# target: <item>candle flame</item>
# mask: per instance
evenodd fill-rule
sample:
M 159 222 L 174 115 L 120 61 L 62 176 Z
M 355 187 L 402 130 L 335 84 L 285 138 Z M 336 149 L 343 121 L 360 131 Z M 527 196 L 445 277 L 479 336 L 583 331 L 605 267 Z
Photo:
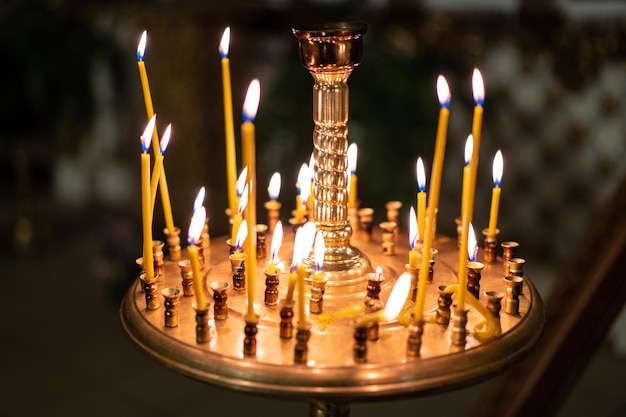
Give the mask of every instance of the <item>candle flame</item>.
M 256 117 L 259 105 L 261 92 L 260 89 L 260 83 L 258 79 L 253 79 L 249 85 L 246 96 L 244 101 L 243 110 L 243 118 L 244 122 L 253 122 Z
M 391 292 L 386 306 L 384 310 L 384 316 L 387 321 L 390 321 L 396 319 L 406 301 L 409 292 L 411 277 L 406 271 L 397 280 Z
M 309 196 L 310 190 L 310 175 L 308 165 L 305 163 L 303 163 L 299 171 L 297 182 L 296 186 L 299 191 L 301 198 L 301 204 L 306 205 Z
M 241 214 L 243 213 L 247 205 L 249 192 L 248 191 L 248 185 L 247 183 L 244 187 L 243 192 L 240 198 L 238 206 L 238 213 Z
M 437 94 L 439 102 L 441 107 L 449 108 L 451 99 L 451 95 L 449 87 L 447 82 L 445 78 L 440 74 L 437 79 Z
M 294 240 L 294 247 L 292 261 L 292 270 L 296 269 L 297 267 L 310 252 L 310 250 L 312 243 L 312 239 L 308 236 L 311 232 L 310 228 L 305 228 L 306 224 L 298 229 Z M 312 222 L 306 223 L 308 224 Z
M 464 152 L 464 158 L 465 166 L 469 166 L 472 158 L 474 144 L 473 146 L 473 135 L 471 134 L 467 136 Z
M 240 225 L 236 238 L 235 243 L 235 249 L 240 252 L 246 239 L 248 235 L 248 232 L 247 221 L 244 219 Z
M 421 157 L 418 157 L 416 165 L 417 180 L 419 193 L 420 192 L 425 192 L 426 184 L 426 178 L 424 166 L 423 162 Z
M 280 173 L 276 172 L 275 172 L 270 179 L 269 185 L 268 188 L 268 193 L 270 200 L 277 200 L 279 196 L 281 185 L 281 177 Z
M 357 164 L 357 143 L 353 143 L 349 145 L 347 152 L 348 167 L 349 171 L 352 175 L 356 174 Z
M 503 173 L 503 158 L 501 150 L 498 150 L 494 156 L 492 172 L 494 186 L 500 187 L 502 179 Z
M 144 57 L 147 40 L 147 32 L 145 29 L 141 36 L 137 49 L 137 57 L 138 61 L 142 61 Z
M 204 225 L 206 218 L 206 212 L 205 207 L 201 206 L 193 213 L 188 232 L 188 245 L 195 245 L 200 238 Z
M 480 106 L 484 105 L 485 95 L 485 89 L 482 75 L 480 71 L 475 68 L 473 72 L 472 79 L 472 84 L 473 96 L 475 105 L 479 105 Z
M 378 266 L 376 269 L 376 275 L 379 280 L 382 276 L 383 272 L 382 267 Z
M 275 263 L 275 260 L 277 256 L 281 246 L 283 237 L 283 231 L 282 222 L 278 221 L 275 226 L 273 234 L 271 247 L 270 252 L 270 260 Z
M 476 260 L 478 247 L 477 246 L 477 241 L 474 229 L 471 223 L 469 224 L 468 239 L 468 248 L 467 246 L 469 260 L 473 262 Z
M 314 222 L 309 221 L 300 228 L 303 229 L 304 234 L 303 235 L 303 245 L 302 249 L 303 249 L 302 259 L 308 257 L 311 252 L 313 248 L 314 241 L 316 234 L 316 227 Z
M 236 192 L 238 197 L 242 197 L 241 196 L 244 191 L 244 188 L 246 184 L 247 178 L 248 166 L 244 167 L 239 176 L 237 180 L 236 187 Z
M 203 185 L 199 191 L 196 198 L 194 202 L 193 208 L 194 214 L 201 206 L 202 208 L 203 204 L 205 196 L 205 188 Z
M 314 180 L 314 169 L 315 163 L 314 154 L 312 151 L 310 158 L 308 166 L 311 180 L 312 183 Z
M 316 271 L 321 271 L 323 267 L 325 252 L 326 247 L 322 232 L 315 233 L 314 259 Z
M 156 114 L 150 118 L 147 124 L 141 137 L 142 152 L 148 152 L 150 147 L 152 137 L 155 125 Z
M 417 221 L 416 214 L 412 205 L 410 209 L 409 228 L 409 243 L 410 249 L 414 249 L 417 241 L 419 237 Z
M 226 27 L 226 28 L 223 33 L 219 46 L 219 51 L 221 58 L 228 58 L 229 53 L 230 39 L 230 27 Z
M 160 153 L 163 155 L 166 151 L 170 141 L 171 133 L 171 129 L 172 125 L 170 124 L 169 124 L 166 129 L 162 137 L 160 144 Z

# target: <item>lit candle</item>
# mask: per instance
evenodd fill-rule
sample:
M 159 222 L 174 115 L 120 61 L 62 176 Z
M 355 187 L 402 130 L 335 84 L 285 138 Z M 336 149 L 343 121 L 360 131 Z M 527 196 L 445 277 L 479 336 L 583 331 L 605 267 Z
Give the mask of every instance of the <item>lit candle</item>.
M 206 191 L 204 185 L 199 191 L 195 200 L 194 199 L 193 212 L 194 212 L 202 206 L 204 201 Z
M 434 228 L 436 212 L 438 205 L 442 172 L 447 134 L 449 115 L 449 109 L 451 98 L 449 87 L 444 77 L 440 75 L 437 80 L 437 94 L 440 108 L 433 163 L 431 171 L 431 178 L 429 190 L 429 202 L 427 210 L 425 233 L 423 241 L 422 253 L 426 255 L 421 257 L 421 264 L 418 282 L 418 292 L 414 312 L 414 316 L 417 321 L 421 321 L 423 316 L 426 288 L 430 264 L 430 256 L 434 234 Z
M 503 157 L 501 152 L 499 149 L 494 157 L 492 170 L 493 180 L 493 184 L 491 204 L 488 233 L 493 234 L 496 232 L 498 215 L 501 190 L 501 183 L 503 172 Z
M 309 161 L 308 168 L 310 177 L 309 190 L 307 205 L 311 218 L 308 220 L 314 220 L 312 215 L 313 211 L 314 203 L 314 189 L 313 191 L 314 183 L 314 177 L 315 171 L 314 173 L 315 163 L 314 154 L 312 151 Z
M 469 225 L 468 236 L 467 255 L 469 262 L 476 262 L 478 249 L 476 235 L 473 227 L 471 223 Z
M 254 310 L 255 279 L 256 271 L 256 189 L 257 185 L 256 180 L 256 159 L 255 132 L 254 121 L 258 110 L 260 98 L 260 84 L 258 79 L 253 79 L 250 84 L 244 101 L 243 110 L 243 122 L 241 126 L 242 144 L 242 155 L 243 165 L 248 167 L 248 203 L 245 212 L 245 216 L 247 220 L 248 233 L 249 239 L 246 245 L 247 265 L 246 281 L 247 303 L 248 301 L 246 320 L 251 321 L 256 321 L 256 314 Z
M 143 31 L 137 50 L 138 66 L 142 88 L 144 96 L 144 102 L 148 119 L 154 115 L 154 111 L 144 58 L 145 51 L 147 40 L 147 31 Z M 166 176 L 164 167 L 161 167 L 161 172 L 159 176 L 159 184 L 166 227 L 170 232 L 175 230 Z M 155 127 L 152 134 L 152 143 L 154 150 L 155 158 L 160 149 L 157 131 Z
M 348 204 L 352 205 L 356 204 L 357 200 L 357 183 L 358 179 L 356 174 L 357 162 L 357 151 L 358 151 L 356 143 L 353 143 L 349 145 L 347 152 L 348 168 L 349 172 L 348 173 L 349 177 L 348 186 L 349 187 Z
M 272 176 L 269 182 L 268 191 L 269 199 L 264 205 L 268 212 L 268 230 L 271 234 L 274 232 L 276 225 L 280 216 L 279 212 L 281 207 L 281 203 L 277 201 L 280 192 L 281 184 L 281 175 L 276 171 Z
M 149 152 L 150 144 L 150 140 L 154 129 L 156 116 L 152 116 L 148 122 L 144 131 L 141 137 L 141 144 L 142 148 L 141 157 L 141 180 L 142 214 L 143 238 L 143 263 L 145 274 L 147 280 L 154 278 L 155 274 L 154 269 L 153 251 L 152 244 L 152 221 L 151 208 L 150 171 L 150 156 Z
M 247 185 L 243 187 L 243 192 L 239 201 L 237 212 L 233 216 L 233 221 L 231 237 L 231 244 L 235 242 L 238 233 L 243 219 L 243 214 L 247 207 L 248 199 L 248 187 Z
M 478 154 L 481 135 L 482 121 L 484 98 L 485 98 L 484 85 L 481 73 L 476 68 L 473 73 L 472 81 L 474 104 L 474 111 L 472 128 L 473 144 L 473 149 L 470 164 L 470 177 L 465 210 L 462 216 L 461 248 L 467 247 L 469 230 L 469 225 L 472 221 L 478 160 Z M 464 305 L 466 292 L 465 290 L 467 277 L 467 257 L 463 254 L 461 249 L 459 257 L 458 284 L 459 284 L 457 295 L 457 308 L 464 309 Z
M 280 249 L 283 237 L 283 233 L 282 222 L 278 221 L 276 225 L 274 230 L 270 252 L 270 260 L 266 271 L 270 274 L 276 274 L 277 270 L 276 265 L 277 256 Z
M 296 185 L 297 190 L 296 199 L 296 209 L 295 220 L 297 224 L 301 223 L 304 219 L 306 204 L 308 196 L 310 189 L 310 176 L 307 164 L 305 162 L 300 168 Z
M 419 238 L 417 222 L 414 208 L 412 205 L 410 209 L 409 224 L 409 245 L 410 249 L 409 254 L 409 268 L 419 268 L 419 254 L 416 248 L 416 244 Z
M 169 124 L 166 129 L 162 137 L 160 144 L 160 153 L 155 156 L 155 162 L 153 167 L 151 181 L 150 180 L 151 200 L 151 212 L 153 215 L 156 196 L 157 183 L 159 180 L 163 165 L 164 158 L 164 154 L 169 144 L 171 133 L 171 124 Z
M 304 226 L 300 228 L 302 234 L 300 263 L 297 268 L 298 278 L 298 325 L 301 327 L 306 326 L 307 321 L 306 318 L 305 300 L 306 296 L 305 285 L 305 280 L 309 276 L 304 263 L 304 259 L 308 257 L 311 251 L 316 234 L 316 229 L 313 222 L 307 222 Z
M 409 293 L 411 279 L 410 274 L 405 272 L 399 276 L 390 294 L 386 305 L 384 309 L 370 314 L 365 315 L 358 320 L 357 325 L 362 326 L 370 322 L 376 322 L 382 320 L 391 321 L 396 319 L 404 306 Z
M 467 136 L 464 152 L 464 163 L 463 174 L 462 195 L 461 214 L 461 218 L 465 215 L 469 190 L 470 188 L 470 163 L 473 151 L 473 137 L 471 134 Z
M 286 298 L 286 303 L 290 305 L 293 301 L 293 297 L 295 286 L 298 281 L 298 267 L 302 261 L 304 249 L 303 244 L 304 246 L 303 238 L 306 231 L 302 228 L 298 228 L 294 240 L 294 246 L 292 258 L 292 262 L 290 270 L 290 273 Z
M 418 188 L 417 199 L 417 229 L 419 236 L 423 238 L 425 231 L 426 205 L 426 179 L 424 165 L 421 157 L 418 157 L 416 165 L 416 171 Z
M 201 206 L 194 211 L 188 231 L 188 244 L 187 249 L 192 269 L 194 290 L 197 308 L 201 309 L 206 306 L 199 259 L 198 248 L 196 245 L 201 235 L 206 218 L 206 212 L 203 206 Z
M 236 152 L 234 131 L 233 110 L 231 80 L 229 58 L 230 34 L 230 26 L 224 30 L 219 46 L 219 53 L 221 58 L 222 72 L 223 97 L 225 132 L 226 166 L 228 195 L 229 207 L 232 213 L 234 213 L 237 205 L 237 201 L 235 185 L 237 168 L 236 167 Z
M 270 200 L 271 201 L 275 201 L 278 199 L 280 191 L 281 185 L 281 177 L 280 173 L 276 172 L 275 172 L 270 179 L 268 187 L 268 196 Z
M 232 256 L 236 260 L 243 260 L 244 258 L 242 251 L 248 235 L 247 221 L 244 219 L 242 222 L 235 240 L 235 250 Z

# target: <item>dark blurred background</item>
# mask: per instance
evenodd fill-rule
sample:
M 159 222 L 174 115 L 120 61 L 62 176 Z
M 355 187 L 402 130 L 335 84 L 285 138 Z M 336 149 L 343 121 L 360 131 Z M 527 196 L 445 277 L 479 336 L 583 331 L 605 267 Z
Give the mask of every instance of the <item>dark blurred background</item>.
M 0 416 L 82 413 L 88 415 L 198 415 L 222 409 L 218 415 L 240 415 L 247 412 L 284 416 L 306 414 L 306 405 L 233 393 L 192 381 L 167 370 L 140 353 L 123 335 L 116 315 L 124 293 L 136 277 L 135 259 L 140 255 L 139 137 L 147 121 L 136 63 L 136 47 L 143 29 L 149 31 L 145 59 L 160 132 L 171 122 L 174 130 L 165 161 L 175 223 L 186 234 L 194 198 L 200 186 L 205 186 L 211 236 L 228 232 L 221 69 L 217 46 L 225 26 L 232 27 L 230 55 L 237 139 L 243 100 L 250 79 L 261 80 L 262 97 L 256 123 L 259 189 L 276 170 L 282 173 L 283 220 L 294 205 L 297 171 L 312 153 L 312 78 L 300 64 L 292 27 L 299 24 L 335 21 L 368 22 L 363 63 L 350 77 L 350 142 L 357 142 L 360 205 L 374 208 L 377 222 L 385 218 L 385 201 L 402 200 L 405 219 L 416 193 L 415 160 L 421 155 L 430 171 L 438 109 L 434 83 L 438 74 L 446 75 L 453 95 L 438 225 L 440 233 L 455 235 L 454 218 L 459 214 L 464 143 L 472 124 L 471 72 L 480 67 L 486 83 L 486 99 L 474 222 L 477 230 L 487 226 L 491 184 L 491 161 L 497 149 L 502 149 L 505 163 L 499 226 L 502 240 L 519 240 L 528 274 L 545 295 L 559 270 L 574 251 L 591 220 L 623 176 L 626 163 L 626 3 L 622 1 L 474 1 L 326 0 L 306 1 L 284 0 L 213 2 L 196 1 L 37 1 L 0 2 L 0 191 L 0 233 L 5 293 L 0 302 L 0 352 L 3 362 Z M 625 415 L 626 405 L 619 389 L 626 383 L 626 320 L 623 314 L 562 410 L 561 415 Z M 404 414 L 430 411 L 439 415 L 467 415 L 485 385 L 422 399 L 353 406 L 353 416 L 367 416 L 391 410 Z M 165 226 L 158 197 L 154 223 L 157 233 Z

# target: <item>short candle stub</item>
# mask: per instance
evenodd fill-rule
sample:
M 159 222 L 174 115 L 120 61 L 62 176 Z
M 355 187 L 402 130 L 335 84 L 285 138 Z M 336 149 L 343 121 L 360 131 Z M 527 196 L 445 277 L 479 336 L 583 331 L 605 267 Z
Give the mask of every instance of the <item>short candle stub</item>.
M 196 313 L 196 342 L 200 344 L 206 343 L 210 342 L 211 337 L 210 333 L 209 318 L 209 304 L 207 303 L 200 309 L 195 302 L 192 305 Z
M 230 287 L 230 283 L 223 281 L 214 281 L 210 283 L 210 287 L 213 292 L 214 308 L 214 316 L 215 320 L 223 320 L 227 319 L 229 315 L 228 310 L 227 302 L 228 296 L 227 292 Z
M 246 324 L 244 330 L 244 344 L 243 346 L 244 356 L 250 357 L 251 356 L 256 356 L 257 350 L 257 344 L 256 335 L 258 331 L 257 322 L 258 322 L 258 318 L 254 320 L 246 320 Z
M 194 295 L 193 280 L 193 273 L 192 266 L 190 260 L 186 259 L 178 262 L 178 265 L 181 271 L 183 294 L 186 298 Z
M 453 325 L 451 334 L 452 342 L 455 346 L 465 346 L 466 342 L 467 331 L 466 327 L 467 323 L 467 314 L 468 310 L 464 310 L 458 309 L 455 304 L 452 308 L 453 314 Z
M 161 293 L 165 300 L 164 303 L 165 308 L 164 315 L 164 323 L 165 327 L 172 328 L 177 327 L 179 323 L 179 318 L 178 309 L 181 292 L 179 288 L 173 287 L 164 289 Z
M 164 228 L 163 231 L 166 237 L 167 247 L 168 247 L 169 259 L 173 261 L 177 261 L 181 259 L 182 255 L 181 250 L 180 239 L 180 235 L 181 229 L 177 227 L 174 227 L 174 230 L 170 232 L 168 228 Z
M 423 327 L 424 323 L 423 320 L 416 320 L 414 316 L 411 316 L 410 322 L 408 328 L 409 334 L 407 342 L 407 357 L 420 357 L 421 345 L 421 341 L 423 333 Z
M 446 285 L 439 285 L 438 288 L 438 305 L 436 313 L 436 320 L 437 324 L 448 326 L 451 316 L 451 312 L 450 307 L 452 303 L 452 297 L 453 293 L 445 291 L 447 287 Z
M 485 263 L 491 263 L 496 262 L 497 258 L 497 237 L 501 230 L 496 229 L 494 233 L 490 233 L 488 228 L 482 230 L 482 232 L 485 237 L 484 240 L 484 255 L 483 255 Z
M 157 293 L 158 289 L 157 281 L 158 279 L 158 275 L 150 279 L 147 279 L 145 273 L 141 273 L 140 278 L 142 285 L 143 291 L 145 295 L 146 305 L 146 310 L 157 310 L 160 306 Z
M 310 337 L 310 325 L 300 325 L 297 330 L 296 335 L 296 344 L 294 350 L 294 363 L 306 365 L 308 361 L 308 341 Z

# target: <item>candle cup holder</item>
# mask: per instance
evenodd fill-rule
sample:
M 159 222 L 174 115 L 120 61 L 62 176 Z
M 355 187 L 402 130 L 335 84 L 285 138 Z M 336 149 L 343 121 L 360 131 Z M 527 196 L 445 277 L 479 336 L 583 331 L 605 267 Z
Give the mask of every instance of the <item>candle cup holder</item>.
M 164 317 L 164 323 L 165 327 L 172 328 L 177 327 L 179 323 L 179 316 L 178 309 L 181 292 L 179 288 L 173 287 L 164 289 L 161 293 L 165 300 L 164 303 L 165 308 Z
M 390 201 L 386 203 L 386 207 L 387 213 L 386 212 L 387 220 L 388 222 L 392 222 L 396 224 L 396 228 L 399 223 L 399 212 L 402 207 L 402 202 L 398 201 Z
M 294 301 L 288 302 L 284 299 L 280 302 L 280 338 L 285 339 L 289 339 L 293 337 L 293 331 Z
M 309 324 L 303 325 L 300 324 L 297 329 L 296 336 L 296 342 L 294 350 L 294 363 L 303 365 L 307 364 L 308 360 L 308 342 L 311 333 Z
M 268 232 L 273 233 L 276 225 L 279 220 L 280 216 L 280 209 L 282 205 L 281 203 L 275 200 L 269 200 L 264 203 L 264 207 L 265 207 L 268 213 Z
M 214 308 L 214 320 L 223 320 L 228 319 L 229 315 L 227 303 L 228 296 L 227 292 L 230 287 L 230 283 L 223 281 L 212 281 L 209 285 L 213 292 Z
M 266 284 L 265 289 L 264 301 L 265 305 L 270 306 L 277 305 L 279 290 L 278 292 L 279 280 L 279 276 L 281 272 L 277 269 L 275 273 L 269 273 L 266 267 L 263 271 L 266 277 L 265 284 Z
M 365 242 L 370 242 L 372 239 L 373 224 L 373 220 L 374 210 L 371 208 L 363 208 L 358 210 L 359 221 L 360 225 L 360 232 L 361 240 Z
M 448 326 L 451 316 L 451 311 L 450 307 L 452 303 L 452 292 L 446 292 L 445 290 L 447 286 L 445 285 L 441 285 L 437 287 L 438 291 L 438 305 L 436 313 L 436 320 L 437 324 Z
M 494 233 L 490 233 L 488 228 L 482 230 L 482 232 L 485 237 L 484 240 L 484 263 L 492 263 L 496 262 L 497 258 L 497 237 L 501 231 L 497 228 Z
M 411 301 L 415 302 L 417 298 L 417 297 L 419 274 L 420 269 L 418 268 L 414 268 L 409 266 L 409 264 L 406 264 L 405 267 L 407 272 L 410 276 L 411 278 L 411 282 L 410 297 Z
M 244 335 L 243 352 L 246 357 L 256 356 L 257 350 L 257 344 L 256 335 L 258 331 L 257 322 L 258 324 L 258 316 L 253 320 L 248 319 L 250 318 L 246 318 L 245 322 Z
M 294 233 L 296 233 L 299 228 L 303 226 L 306 222 L 306 219 L 300 220 L 302 221 L 297 221 L 295 217 L 293 217 L 289 219 L 288 222 L 291 226 Z
M 183 294 L 186 298 L 194 295 L 193 282 L 193 273 L 192 266 L 190 260 L 186 259 L 185 260 L 181 260 L 176 264 L 179 266 L 181 274 Z
M 138 257 L 140 258 L 136 258 L 135 262 L 136 264 L 139 268 L 138 279 L 142 280 L 141 279 L 141 276 L 145 274 L 145 270 L 143 266 L 143 257 Z M 142 293 L 144 292 L 143 287 L 143 285 L 140 285 L 140 290 Z
M 517 257 L 508 260 L 509 275 L 518 276 L 523 278 L 524 274 L 523 267 L 525 263 L 525 259 Z M 522 292 L 519 293 L 522 294 Z
M 480 262 L 467 262 L 467 282 L 466 287 L 469 292 L 477 299 L 479 299 L 480 289 L 481 272 L 484 268 L 484 264 Z
M 382 250 L 384 255 L 395 255 L 395 239 L 396 235 L 397 223 L 388 221 L 378 224 L 382 231 Z
M 246 255 L 242 253 L 238 253 L 229 256 L 230 262 L 231 262 L 233 287 L 237 292 L 245 291 L 245 265 Z
M 196 313 L 196 342 L 200 344 L 206 343 L 210 342 L 211 337 L 210 333 L 209 316 L 209 311 L 210 305 L 207 303 L 201 308 L 197 306 L 197 304 L 193 301 L 192 305 Z
M 146 310 L 156 310 L 160 307 L 159 300 L 157 295 L 158 287 L 157 283 L 158 277 L 154 277 L 150 279 L 147 279 L 145 273 L 141 273 L 140 278 L 144 294 L 145 294 L 146 306 Z
M 266 239 L 266 235 L 268 228 L 268 226 L 264 224 L 258 224 L 255 226 L 256 234 L 256 259 L 265 259 L 267 256 Z
M 414 316 L 411 316 L 410 322 L 408 328 L 409 334 L 407 344 L 407 357 L 419 357 L 421 348 L 421 341 L 423 333 L 423 328 L 424 324 L 423 320 L 416 320 Z
M 508 261 L 513 258 L 517 258 L 517 251 L 519 246 L 519 242 L 510 241 L 502 242 L 501 245 L 503 252 L 502 259 L 503 257 L 503 276 L 510 276 Z
M 153 251 L 153 255 L 155 274 L 162 277 L 165 271 L 164 256 L 163 249 L 165 245 L 165 242 L 158 240 L 153 240 L 152 245 Z
M 367 350 L 368 328 L 373 323 L 369 322 L 368 323 L 360 324 L 355 324 L 354 339 L 353 354 L 354 362 L 358 364 L 367 363 Z
M 455 218 L 456 229 L 457 235 L 457 247 L 460 248 L 462 243 L 462 230 L 463 232 L 462 223 L 462 216 L 461 218 L 460 216 Z
M 434 277 L 434 273 L 435 257 L 438 253 L 438 250 L 434 248 L 431 248 L 431 258 L 429 262 L 429 266 L 428 281 L 427 281 L 429 284 L 433 282 Z
M 381 291 L 381 285 L 384 280 L 383 276 L 376 273 L 366 273 L 367 279 L 367 293 L 365 299 L 366 304 L 368 300 L 379 300 L 379 295 Z
M 508 276 L 504 278 L 506 291 L 505 306 L 505 312 L 508 314 L 515 315 L 519 313 L 519 302 L 520 288 L 523 282 L 523 278 L 518 276 Z
M 227 241 L 226 242 L 229 249 L 229 256 L 234 254 L 236 251 L 236 247 L 234 243 L 233 241 L 232 243 L 232 239 L 227 239 Z
M 468 310 L 464 310 L 458 309 L 455 304 L 452 308 L 453 314 L 453 325 L 451 335 L 452 343 L 456 346 L 465 346 L 466 342 L 467 331 L 466 327 L 467 323 L 467 316 Z
M 321 276 L 316 273 L 313 276 L 311 280 L 311 288 L 310 305 L 309 310 L 311 314 L 321 314 L 323 311 L 323 298 L 326 284 L 328 280 L 327 275 L 322 273 Z
M 180 237 L 181 229 L 175 226 L 173 231 L 169 231 L 166 227 L 163 231 L 166 237 L 167 247 L 168 247 L 169 259 L 173 261 L 177 261 L 181 259 L 182 255 L 181 247 L 180 242 Z
M 500 310 L 501 312 L 501 301 L 504 297 L 504 293 L 499 291 L 486 291 L 484 294 L 487 300 L 487 309 L 492 315 L 496 321 L 496 337 L 501 335 Z
M 365 314 L 372 314 L 377 312 L 383 309 L 384 305 L 382 301 L 378 299 L 371 299 L 365 301 Z M 379 324 L 378 320 L 376 320 L 371 322 L 371 325 L 368 325 L 367 330 L 367 339 L 371 341 L 375 341 L 379 339 Z

